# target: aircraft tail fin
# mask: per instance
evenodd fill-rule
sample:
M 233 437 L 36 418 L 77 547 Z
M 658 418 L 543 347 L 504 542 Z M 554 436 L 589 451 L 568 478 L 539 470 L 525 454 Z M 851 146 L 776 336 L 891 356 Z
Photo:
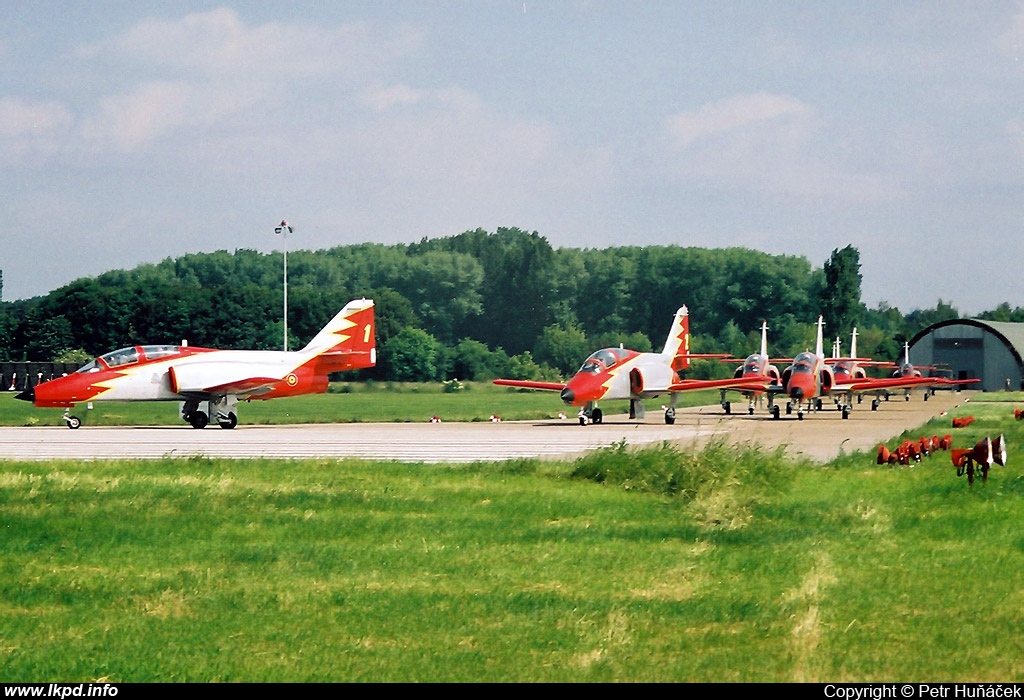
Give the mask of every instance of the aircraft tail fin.
M 669 360 L 674 370 L 689 369 L 690 363 L 689 320 L 687 307 L 683 305 L 676 312 L 661 355 Z
M 823 330 L 824 324 L 823 317 L 819 315 L 819 318 L 817 322 L 817 326 L 816 347 L 815 354 L 820 357 L 824 357 L 823 344 Z
M 330 372 L 376 366 L 374 301 L 366 299 L 357 299 L 349 302 L 306 346 L 302 351 L 320 356 L 323 371 Z
M 767 339 L 767 324 L 766 320 L 763 320 L 761 328 L 761 343 L 760 352 L 762 356 L 766 358 L 768 357 Z

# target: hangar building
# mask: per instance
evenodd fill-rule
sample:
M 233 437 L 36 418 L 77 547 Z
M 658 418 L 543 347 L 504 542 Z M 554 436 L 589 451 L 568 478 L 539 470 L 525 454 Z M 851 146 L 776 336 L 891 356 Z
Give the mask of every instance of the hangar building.
M 979 388 L 985 391 L 995 391 L 1007 389 L 1024 390 L 1024 323 L 997 322 L 973 319 L 942 321 L 926 328 L 917 334 L 909 343 L 910 360 L 914 365 L 948 366 L 954 379 L 981 378 L 980 384 L 969 385 L 964 388 Z

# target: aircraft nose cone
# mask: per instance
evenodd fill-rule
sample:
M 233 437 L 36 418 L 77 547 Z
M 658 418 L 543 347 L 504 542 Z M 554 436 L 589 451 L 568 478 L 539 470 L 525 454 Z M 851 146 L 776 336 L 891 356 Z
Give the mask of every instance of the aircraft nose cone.
M 34 388 L 28 388 L 17 394 L 14 398 L 21 400 L 32 402 L 35 400 L 35 395 Z
M 797 386 L 792 388 L 791 393 L 791 397 L 797 399 L 803 399 L 804 395 L 804 391 L 802 387 Z
M 562 390 L 560 396 L 564 403 L 570 404 L 574 402 L 575 397 L 575 393 L 569 388 L 567 387 Z

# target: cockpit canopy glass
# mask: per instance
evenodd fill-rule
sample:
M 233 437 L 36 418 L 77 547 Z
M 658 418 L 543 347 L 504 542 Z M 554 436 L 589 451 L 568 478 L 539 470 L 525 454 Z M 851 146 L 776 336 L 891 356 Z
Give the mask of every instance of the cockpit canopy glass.
M 605 348 L 594 353 L 588 357 L 579 370 L 580 372 L 597 373 L 608 370 L 629 356 L 629 351 L 622 348 Z
M 815 355 L 808 353 L 801 353 L 794 358 L 792 370 L 795 373 L 812 373 L 815 362 Z
M 744 366 L 744 372 L 747 374 L 754 374 L 762 372 L 762 359 L 760 355 L 751 355 L 746 359 Z
M 166 345 L 152 345 L 148 346 L 122 348 L 103 355 L 95 359 L 78 369 L 76 373 L 85 373 L 98 371 L 105 368 L 114 368 L 137 363 L 144 356 L 146 360 L 151 360 L 178 354 L 182 351 L 180 346 Z

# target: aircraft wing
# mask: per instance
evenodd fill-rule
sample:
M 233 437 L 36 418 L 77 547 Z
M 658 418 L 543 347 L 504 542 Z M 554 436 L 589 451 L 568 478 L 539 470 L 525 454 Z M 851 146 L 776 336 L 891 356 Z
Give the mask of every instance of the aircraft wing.
M 955 385 L 977 383 L 981 381 L 981 378 L 961 379 L 956 379 L 936 377 L 926 378 L 934 384 L 941 385 Z
M 501 379 L 496 379 L 492 382 L 497 385 L 516 387 L 521 388 L 554 391 L 562 391 L 567 386 L 562 383 L 523 380 Z
M 861 380 L 850 383 L 833 386 L 832 393 L 850 392 L 855 393 L 865 393 L 875 391 L 882 391 L 948 384 L 957 384 L 961 382 L 939 378 L 915 377 L 893 377 L 895 378 L 872 379 Z
M 750 391 L 764 391 L 770 386 L 770 380 L 766 377 L 761 381 L 748 377 L 744 378 L 714 379 L 713 380 L 685 379 L 667 386 L 668 391 L 678 392 L 708 389 L 716 389 L 727 388 Z

